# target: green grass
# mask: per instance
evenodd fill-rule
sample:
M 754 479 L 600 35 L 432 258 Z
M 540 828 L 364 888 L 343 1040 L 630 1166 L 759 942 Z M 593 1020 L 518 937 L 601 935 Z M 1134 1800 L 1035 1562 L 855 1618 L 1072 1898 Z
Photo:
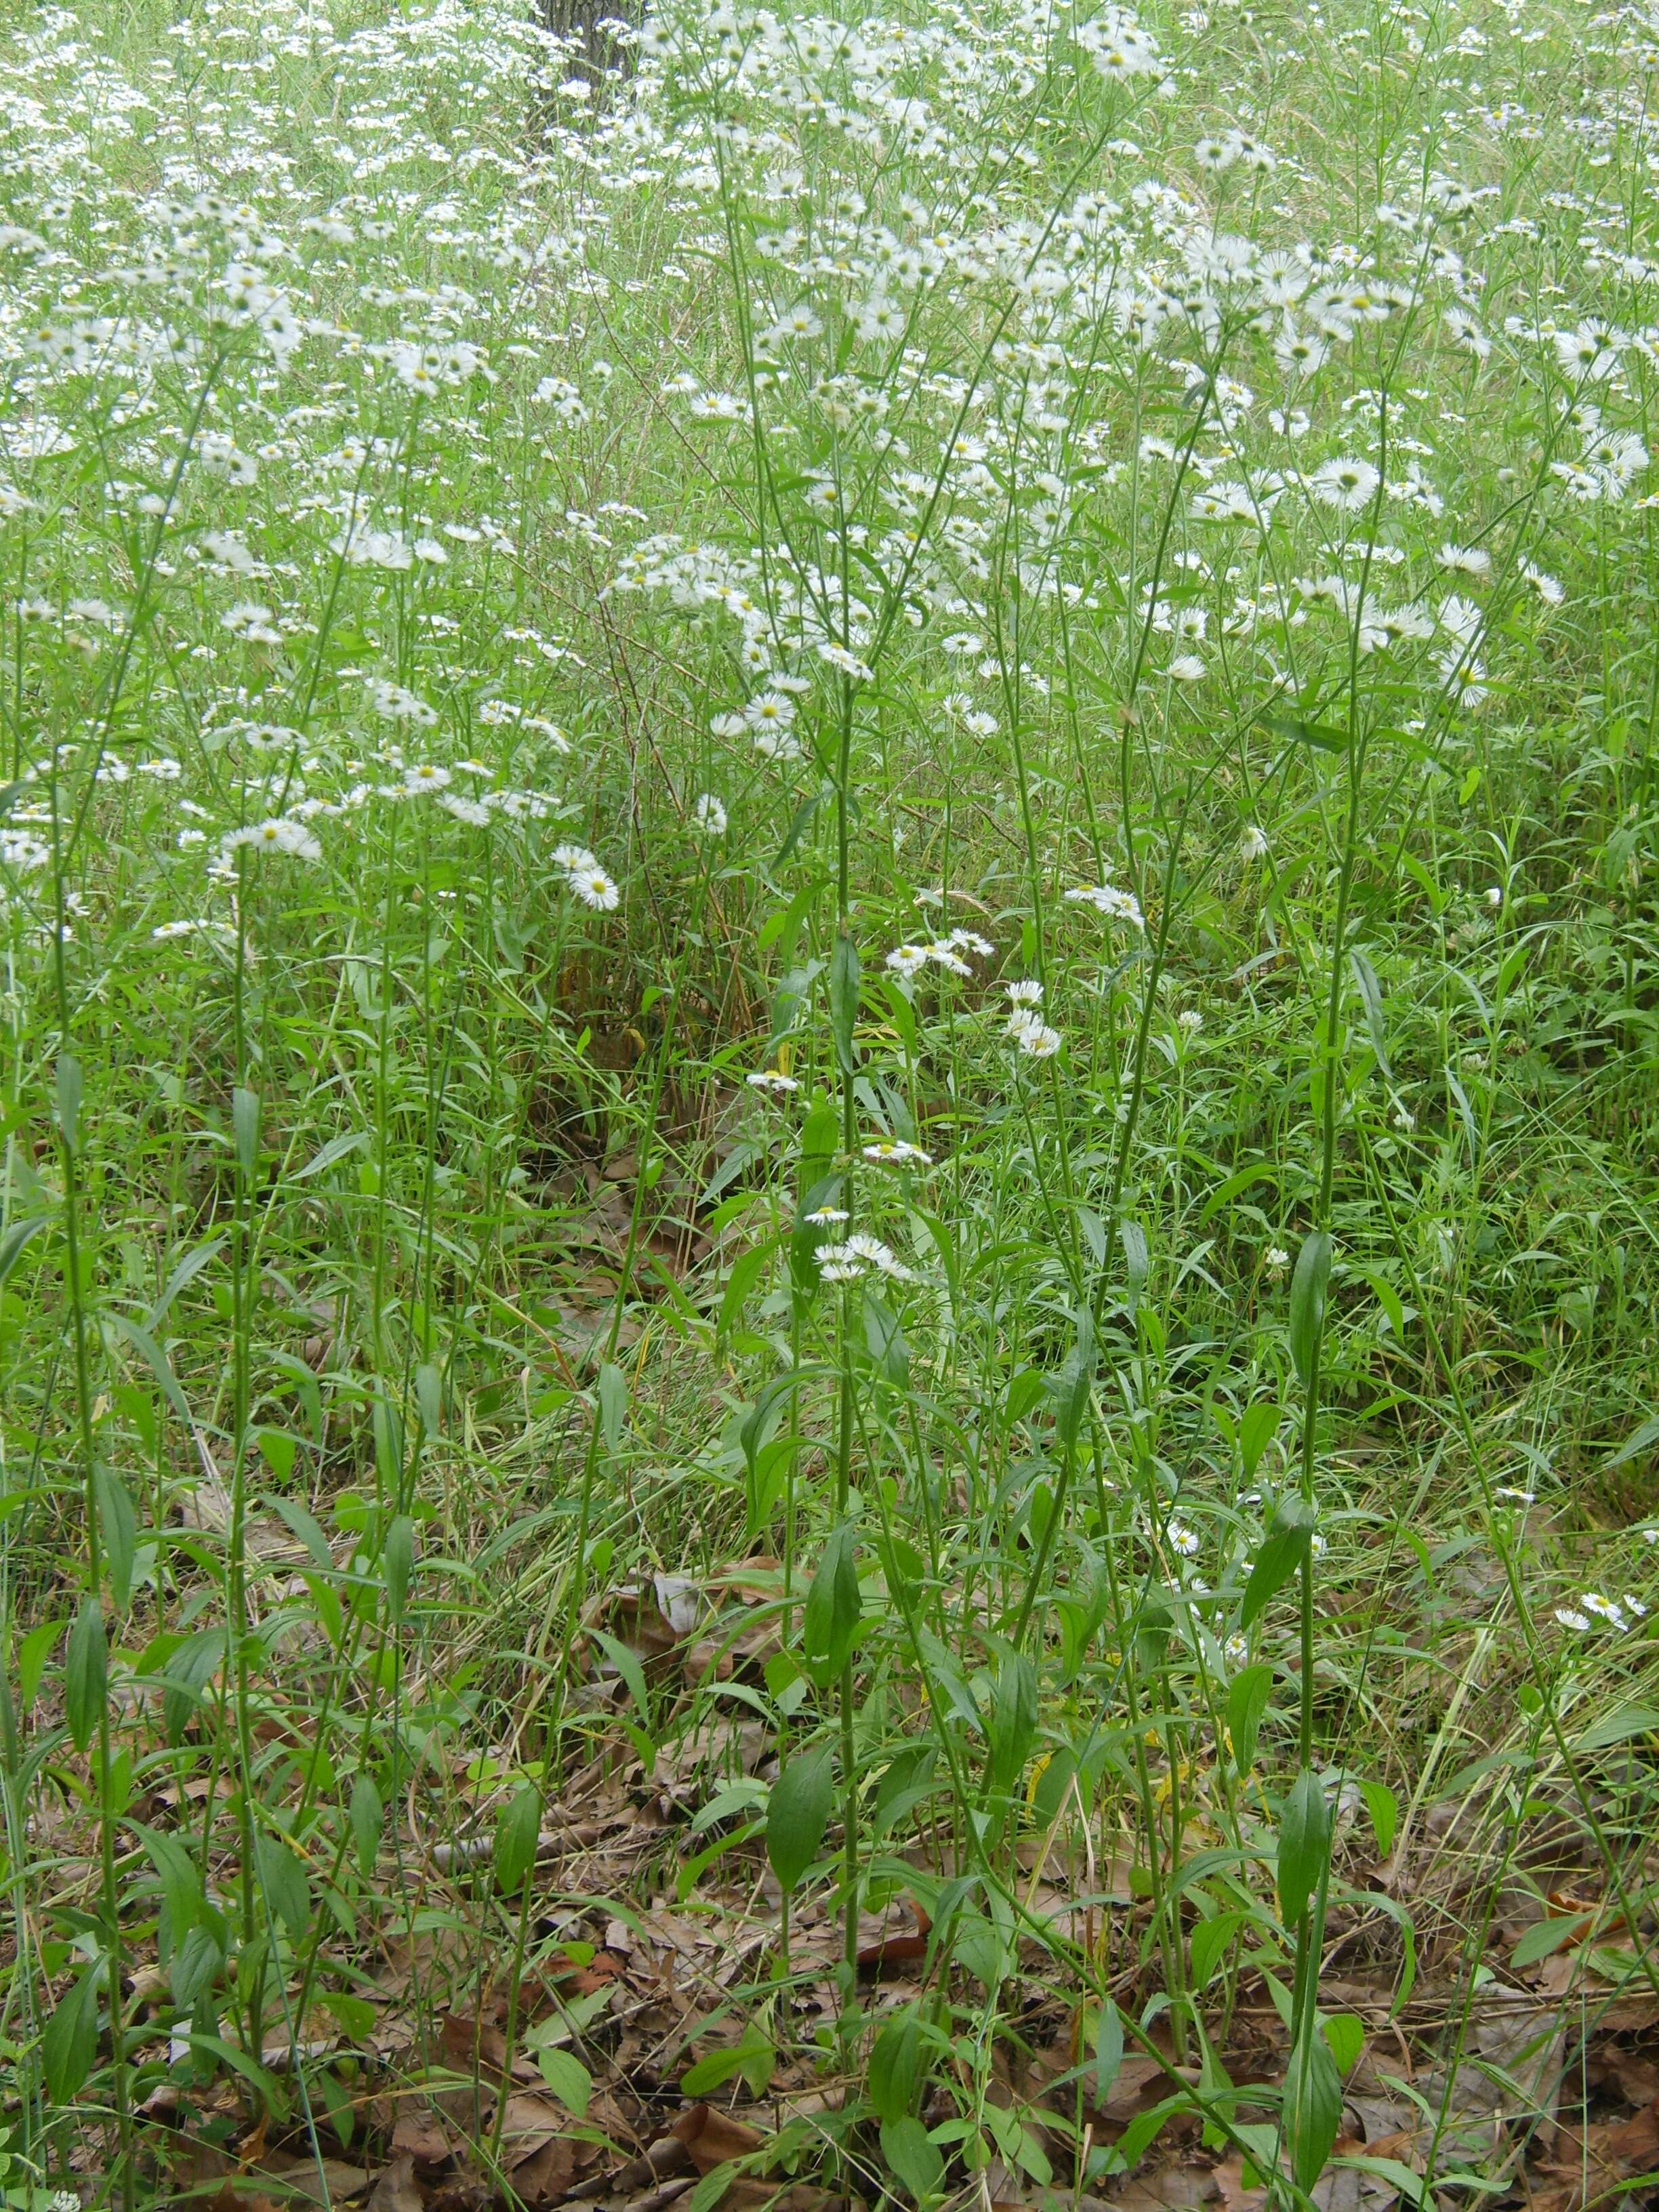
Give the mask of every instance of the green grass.
M 1648 417 L 1659 362 L 1650 32 L 1634 11 L 1534 7 L 920 10 L 855 22 L 663 8 L 634 69 L 597 96 L 516 11 L 94 5 L 4 25 L 0 447 L 5 1164 L 0 1189 L 0 1731 L 6 1908 L 0 1989 L 9 2200 L 177 2201 L 197 2141 L 384 2164 L 393 2100 L 432 2086 L 444 2013 L 541 2048 L 568 1951 L 655 1900 L 764 1925 L 738 1978 L 643 2057 L 601 2013 L 543 2071 L 567 2109 L 601 2082 L 619 2162 L 704 2087 L 781 2130 L 752 2162 L 866 2198 L 1096 2192 L 1194 2131 L 1298 2206 L 1350 2127 L 1341 2072 L 1408 2114 L 1402 2053 L 1441 2095 L 1384 2186 L 1410 2196 L 1462 2171 L 1503 2190 L 1584 2099 L 1584 2066 L 1653 1999 L 1656 1372 L 1656 552 Z M 1459 2089 L 1504 1990 L 1566 2010 L 1569 2039 L 1508 2087 L 1506 2142 L 1472 2148 Z M 535 1845 L 666 1762 L 690 1782 L 623 1873 Z M 893 1986 L 859 1970 L 872 1915 L 912 1899 L 927 1954 Z M 505 2076 L 483 2067 L 471 2154 L 514 2196 Z M 1115 2051 L 1150 2061 L 1173 2136 L 1110 2107 Z M 761 1730 L 744 1771 L 697 1757 L 724 1716 Z M 782 2124 L 767 2088 L 833 2094 Z

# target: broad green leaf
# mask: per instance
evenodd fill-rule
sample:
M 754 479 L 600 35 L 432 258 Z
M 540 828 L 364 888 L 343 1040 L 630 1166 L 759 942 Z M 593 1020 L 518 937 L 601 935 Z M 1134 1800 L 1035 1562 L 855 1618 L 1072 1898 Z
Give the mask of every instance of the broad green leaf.
M 1358 1785 L 1366 1805 L 1379 1856 L 1386 1859 L 1391 1849 L 1397 1827 L 1399 1808 L 1396 1795 L 1387 1785 L 1372 1781 L 1362 1781 Z
M 572 2053 L 562 2048 L 544 2045 L 536 2051 L 537 2065 L 553 2096 L 580 2119 L 586 2115 L 592 2092 L 592 2079 L 587 2069 Z
M 1340 2014 L 1327 2018 L 1321 2022 L 1322 2031 L 1340 2073 L 1346 2076 L 1357 2063 L 1364 2045 L 1365 2028 L 1363 2020 L 1352 2014 Z
M 1261 1723 L 1270 1699 L 1274 1674 L 1271 1665 L 1260 1662 L 1244 1668 L 1233 1680 L 1228 1687 L 1228 1728 L 1237 1773 L 1241 1778 L 1248 1775 L 1254 1764 Z
M 1096 2102 L 1103 2105 L 1114 2087 L 1121 2067 L 1125 2047 L 1123 2023 L 1116 2004 L 1109 1997 L 1103 2000 L 1096 2033 L 1092 2092 Z
M 1369 958 L 1358 947 L 1352 947 L 1348 957 L 1360 994 L 1373 1050 L 1385 1077 L 1394 1079 L 1388 1049 L 1382 985 Z
M 1292 2174 L 1300 2190 L 1310 2191 L 1328 2162 L 1340 2130 L 1342 2105 L 1342 2084 L 1335 2059 L 1324 2035 L 1316 2028 L 1301 2035 L 1293 2047 L 1286 2075 L 1284 2094 L 1285 2133 L 1290 2153 Z
M 369 1774 L 360 1772 L 354 1781 L 349 1811 L 349 1819 L 360 1869 L 367 1875 L 374 1873 L 384 1825 L 384 1806 L 379 1789 Z
M 1659 1441 L 1659 1413 L 1643 1421 L 1620 1448 L 1606 1460 L 1604 1465 L 1607 1469 L 1615 1468 L 1638 1456 Z
M 858 1065 L 854 1032 L 859 1007 L 860 970 L 857 947 L 850 933 L 844 930 L 836 936 L 830 959 L 829 988 L 832 1034 L 839 1065 L 845 1074 L 854 1075 Z
M 1317 1520 L 1316 1508 L 1294 1492 L 1281 1498 L 1245 1587 L 1241 1607 L 1241 1625 L 1248 1628 L 1309 1555 L 1312 1534 Z
M 305 1868 L 285 1838 L 264 1832 L 255 1838 L 257 1867 L 266 1905 L 273 1919 L 280 1921 L 295 1946 L 304 1942 L 310 1918 L 310 1898 Z
M 71 1156 L 78 1150 L 79 1121 L 83 1094 L 82 1072 L 77 1057 L 64 1053 L 58 1059 L 55 1070 L 55 1103 L 58 1123 L 64 1147 Z
M 76 1751 L 85 1751 L 95 1730 L 106 1695 L 107 1656 L 105 1626 L 100 1607 L 94 1596 L 84 1597 L 70 1627 L 64 1662 L 65 1717 Z
M 257 1170 L 260 1127 L 260 1101 L 258 1093 L 240 1085 L 233 1090 L 233 1122 L 238 1164 L 245 1182 L 252 1184 Z
M 1036 1670 L 1030 1660 L 1022 1653 L 1008 1652 L 1000 1663 L 988 1730 L 989 1750 L 986 1779 L 993 1797 L 1006 1797 L 1014 1792 L 1036 1737 L 1038 1718 L 1038 1686 Z
M 370 1139 L 370 1133 L 365 1130 L 337 1135 L 325 1142 L 305 1165 L 291 1172 L 286 1179 L 290 1183 L 307 1180 L 323 1172 L 332 1164 L 367 1145 Z
M 919 2203 L 927 2201 L 940 2192 L 945 2173 L 943 2156 L 918 2118 L 908 2115 L 884 2122 L 878 2133 L 883 2157 L 890 2172 Z
M 792 1756 L 771 1790 L 766 1820 L 765 1842 L 768 1859 L 786 1895 L 793 1892 L 818 1854 L 828 1826 L 833 1800 L 831 1747 L 826 1743 Z
M 1584 1752 L 1596 1752 L 1638 1738 L 1659 1733 L 1659 1709 L 1638 1704 L 1626 1704 L 1619 1707 L 1585 1731 L 1577 1741 L 1576 1748 Z
M 1246 1916 L 1240 1911 L 1225 1911 L 1194 1925 L 1189 1940 L 1191 1987 L 1200 1991 L 1208 1985 Z
M 839 1675 L 850 1656 L 861 1618 L 862 1601 L 859 1588 L 852 1523 L 843 1519 L 830 1533 L 804 1605 L 802 1617 L 802 1656 L 806 1672 L 822 1688 Z
M 118 1612 L 125 1612 L 130 1601 L 137 1547 L 136 1516 L 131 1497 L 118 1472 L 100 1463 L 94 1468 L 94 1486 L 104 1552 L 104 1564 L 108 1576 L 112 1596 Z
M 921 2046 L 921 2020 L 914 2005 L 906 2004 L 884 2021 L 872 2045 L 868 2065 L 867 2088 L 871 2103 L 879 2119 L 887 2122 L 900 2120 L 912 2111 L 918 2082 Z
M 536 1787 L 526 1784 L 515 1794 L 498 1820 L 493 1843 L 493 1863 L 497 1885 L 502 1893 L 511 1895 L 518 1891 L 534 1863 L 538 1841 L 541 1801 Z
M 228 1239 L 222 1233 L 199 1243 L 179 1261 L 170 1274 L 160 1297 L 145 1316 L 144 1327 L 152 1333 L 161 1325 L 176 1298 L 195 1277 L 216 1257 Z
M 1533 1965 L 1586 1935 L 1589 1923 L 1589 1916 L 1583 1914 L 1563 1917 L 1547 1917 L 1525 1927 L 1510 1954 L 1511 1966 L 1517 1968 Z
M 415 1563 L 415 1524 L 409 1514 L 398 1514 L 387 1528 L 382 1558 L 382 1570 L 386 1590 L 388 1615 L 393 1626 L 401 1626 L 405 1615 L 409 1589 Z
M 909 1370 L 909 1347 L 897 1316 L 880 1297 L 866 1285 L 862 1291 L 861 1309 L 866 1347 L 872 1363 L 883 1380 L 900 1389 L 908 1386 Z
M 1318 1346 L 1322 1332 L 1327 1291 L 1333 1248 L 1329 1231 L 1316 1229 L 1303 1240 L 1294 1270 L 1290 1295 L 1290 1342 L 1296 1372 L 1304 1389 L 1310 1386 Z
M 37 1215 L 13 1224 L 0 1238 L 0 1287 L 3 1285 L 24 1250 L 33 1237 L 48 1225 L 48 1217 Z
M 1281 1814 L 1277 1867 L 1277 1880 L 1282 1923 L 1288 1930 L 1298 1924 L 1328 1861 L 1332 1835 L 1332 1810 L 1316 1774 L 1304 1767 L 1285 1798 Z
M 629 1395 L 627 1379 L 621 1369 L 608 1362 L 600 1367 L 597 1389 L 601 1433 L 606 1449 L 613 1459 L 620 1454 Z
M 98 2033 L 98 1995 L 104 1976 L 104 1966 L 99 1963 L 87 1966 L 61 2000 L 46 2022 L 41 2035 L 41 2059 L 47 2098 L 52 2106 L 63 2106 L 75 2097 L 84 2083 L 96 2058 Z
M 1097 1350 L 1092 1316 L 1087 1304 L 1080 1305 L 1074 1317 L 1074 1337 L 1072 1350 L 1052 1388 L 1056 1433 L 1068 1450 L 1074 1448 L 1089 1407 L 1097 1365 Z

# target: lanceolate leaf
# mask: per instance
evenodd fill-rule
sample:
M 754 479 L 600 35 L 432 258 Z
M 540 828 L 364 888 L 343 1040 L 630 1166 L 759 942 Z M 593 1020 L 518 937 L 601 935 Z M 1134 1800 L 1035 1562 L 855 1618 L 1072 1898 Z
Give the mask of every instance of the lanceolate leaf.
M 65 1655 L 64 1674 L 65 1713 L 72 1741 L 78 1751 L 85 1751 L 96 1728 L 106 1692 L 106 1639 L 101 1609 L 94 1597 L 84 1597 L 71 1626 Z
M 862 1614 L 851 1522 L 843 1520 L 831 1531 L 802 1611 L 802 1654 L 807 1673 L 823 1686 L 839 1674 L 850 1656 Z
M 838 1060 L 843 1073 L 853 1075 L 858 1066 L 854 1034 L 859 1003 L 860 972 L 857 947 L 851 935 L 844 931 L 836 937 L 831 957 L 829 984 L 832 1033 Z
M 773 1786 L 768 1809 L 765 1839 L 768 1859 L 785 1893 L 793 1892 L 818 1854 L 829 1822 L 832 1802 L 831 1748 L 827 1743 L 792 1757 Z
M 1317 1516 L 1316 1509 L 1297 1493 L 1292 1493 L 1281 1499 L 1247 1583 L 1241 1607 L 1241 1624 L 1247 1629 L 1307 1557 Z
M 1323 2033 L 1311 2022 L 1292 2049 L 1285 2085 L 1285 2132 L 1293 2177 L 1302 2191 L 1311 2190 L 1328 2160 L 1340 2126 L 1343 2096 L 1341 2079 L 1335 2059 Z
M 1332 1830 L 1331 1808 L 1317 1777 L 1308 1768 L 1302 1769 L 1285 1799 L 1281 1815 L 1278 1861 L 1278 1885 L 1283 1923 L 1292 1929 L 1300 1920 L 1328 1860 Z
M 1290 1304 L 1290 1341 L 1295 1369 L 1304 1389 L 1310 1387 L 1323 1325 L 1327 1288 L 1332 1255 L 1332 1238 L 1328 1230 L 1312 1231 L 1304 1241 L 1297 1257 L 1291 1284 Z

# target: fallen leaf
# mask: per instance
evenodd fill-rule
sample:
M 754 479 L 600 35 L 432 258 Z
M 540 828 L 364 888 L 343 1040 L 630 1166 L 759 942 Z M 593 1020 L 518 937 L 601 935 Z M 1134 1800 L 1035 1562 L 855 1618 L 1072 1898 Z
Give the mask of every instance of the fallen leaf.
M 700 2174 L 707 2174 L 717 2166 L 759 2149 L 766 2139 L 761 2131 L 702 2102 L 676 2119 L 671 2131 L 686 2148 Z
M 415 2158 L 407 2151 L 397 2156 L 378 2177 L 367 2201 L 366 2212 L 425 2212 L 425 2200 L 415 2178 Z

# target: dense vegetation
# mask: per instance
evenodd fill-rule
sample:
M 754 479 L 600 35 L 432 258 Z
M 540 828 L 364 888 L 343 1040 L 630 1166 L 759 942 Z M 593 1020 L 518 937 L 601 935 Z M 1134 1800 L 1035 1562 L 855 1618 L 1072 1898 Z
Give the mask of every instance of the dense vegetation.
M 4 1162 L 0 1193 L 0 2185 L 19 2212 L 86 2202 L 422 2205 L 970 2203 L 1579 2209 L 1651 2189 L 1659 2163 L 1656 1897 L 1659 744 L 1657 24 L 1567 0 L 1121 7 L 1084 0 L 957 0 L 856 20 L 681 0 L 561 41 L 505 0 L 12 3 L 0 40 L 0 699 Z

